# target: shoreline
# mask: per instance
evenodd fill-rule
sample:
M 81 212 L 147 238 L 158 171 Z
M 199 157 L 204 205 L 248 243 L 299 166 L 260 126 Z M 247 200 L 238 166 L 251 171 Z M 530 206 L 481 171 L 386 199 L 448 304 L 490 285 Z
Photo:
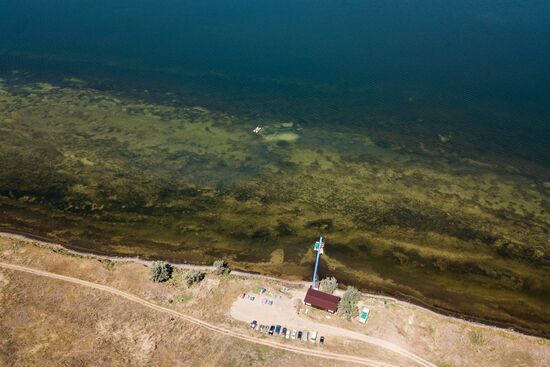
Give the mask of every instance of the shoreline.
M 430 312 L 466 322 L 475 324 L 477 326 L 492 329 L 496 329 L 532 338 L 550 340 L 547 337 L 512 327 L 506 324 L 459 314 L 427 305 L 419 301 L 418 302 L 403 295 L 401 298 L 391 295 L 361 291 L 362 295 L 366 297 L 375 298 L 418 307 Z M 119 262 L 132 262 L 145 266 L 149 266 L 154 260 L 143 259 L 138 256 L 133 257 L 127 256 L 108 255 L 97 253 L 90 251 L 83 251 L 69 245 L 53 242 L 43 237 L 23 232 L 0 230 L 0 237 L 12 240 L 17 240 L 37 244 L 54 249 L 58 249 L 66 251 L 71 255 Z M 231 274 L 241 277 L 250 278 L 256 278 L 273 281 L 285 284 L 304 287 L 308 286 L 311 282 L 303 280 L 301 281 L 292 280 L 236 269 L 231 269 Z M 213 265 L 203 265 L 166 261 L 176 268 L 183 269 L 194 269 L 213 270 Z

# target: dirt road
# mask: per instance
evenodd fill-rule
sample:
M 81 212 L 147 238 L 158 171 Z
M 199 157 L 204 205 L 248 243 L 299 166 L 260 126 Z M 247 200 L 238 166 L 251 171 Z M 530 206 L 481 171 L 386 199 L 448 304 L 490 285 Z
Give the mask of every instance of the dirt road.
M 437 367 L 436 365 L 388 341 L 348 330 L 325 325 L 316 325 L 309 325 L 311 329 L 325 328 L 329 334 L 346 337 L 365 342 L 383 348 L 400 355 L 413 361 L 424 367 Z M 0 232 L 0 237 L 18 240 L 29 241 L 35 242 L 49 247 L 58 248 L 78 256 L 89 256 L 94 258 L 103 259 L 114 261 L 129 261 L 147 266 L 151 265 L 152 261 L 140 259 L 139 257 L 128 257 L 100 255 L 82 252 L 66 248 L 62 245 L 37 239 L 31 239 L 23 235 L 15 234 L 4 232 Z M 91 288 L 105 287 L 120 293 L 110 292 L 123 296 L 127 295 L 145 302 L 150 303 L 137 297 L 115 289 L 101 285 L 80 280 L 76 278 L 66 277 L 62 280 L 71 281 L 78 280 L 83 285 L 90 286 L 95 285 Z M 269 276 L 238 271 L 232 271 L 231 274 L 244 277 L 252 277 L 280 281 L 281 279 Z M 171 264 L 175 267 L 186 269 L 211 270 L 215 267 L 211 266 L 185 264 Z M 12 270 L 26 271 L 38 275 L 54 277 L 64 277 L 64 276 L 52 273 L 44 272 L 29 268 L 24 268 L 25 270 L 12 268 Z M 301 281 L 285 281 L 283 282 L 298 285 L 309 285 L 309 282 Z M 275 343 L 275 344 L 288 350 L 286 345 Z M 387 297 L 378 296 L 369 294 L 370 297 L 377 297 L 386 299 Z M 381 362 L 375 362 L 375 366 L 382 366 Z M 231 315 L 235 318 L 240 320 L 242 318 L 235 315 Z M 233 332 L 242 339 L 243 335 Z M 296 347 L 299 350 L 305 350 L 309 352 L 307 349 Z M 249 317 L 242 320 L 240 321 L 248 321 Z M 389 363 L 383 365 L 390 367 Z M 162 307 L 157 305 L 151 304 L 156 307 Z M 175 313 L 176 311 L 165 309 Z M 15 266 L 17 265 L 3 264 L 6 265 Z M 294 349 L 295 347 L 288 347 Z M 190 317 L 185 315 L 181 316 Z
M 111 287 L 71 277 L 12 264 L 4 263 L 0 262 L 0 268 L 29 273 L 35 275 L 68 282 L 95 289 L 110 293 L 157 311 L 162 312 L 200 326 L 212 331 L 253 343 L 267 346 L 278 349 L 309 356 L 346 362 L 350 362 L 368 366 L 377 367 L 383 366 L 388 367 L 397 367 L 393 365 L 363 357 L 358 357 L 323 351 L 314 351 L 304 348 L 285 345 L 269 340 L 264 340 L 242 334 L 232 330 L 223 328 L 184 314 L 171 309 L 160 306 L 133 295 Z M 417 361 L 420 365 L 428 367 L 434 367 L 436 366 L 417 357 Z M 391 344 L 385 347 L 396 353 L 400 354 L 400 348 Z

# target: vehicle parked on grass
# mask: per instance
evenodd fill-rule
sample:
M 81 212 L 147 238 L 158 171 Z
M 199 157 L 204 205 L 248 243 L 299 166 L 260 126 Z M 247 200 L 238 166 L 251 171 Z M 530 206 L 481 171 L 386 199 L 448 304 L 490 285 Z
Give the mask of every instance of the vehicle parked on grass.
M 273 335 L 275 328 L 275 326 L 273 325 L 271 325 L 268 332 L 269 335 Z
M 246 295 L 246 293 L 241 293 L 239 297 L 242 299 L 244 299 Z
M 324 336 L 321 336 L 319 340 L 320 344 L 324 344 L 325 339 Z
M 269 300 L 268 303 L 268 305 L 271 305 L 269 306 L 273 305 L 273 301 L 271 300 Z
M 253 329 L 256 328 L 257 324 L 257 322 L 258 321 L 254 320 L 250 323 L 250 327 Z
M 281 330 L 281 325 L 276 325 L 275 330 L 275 334 L 279 335 Z
M 302 338 L 302 331 L 298 331 L 296 338 L 297 340 L 301 340 Z
M 359 318 L 359 322 L 365 324 L 368 319 L 370 311 L 369 309 L 365 307 L 362 311 Z
M 310 341 L 313 343 L 315 343 L 317 338 L 317 331 L 312 331 L 310 338 Z
M 283 337 L 286 335 L 287 329 L 286 327 L 283 327 L 281 334 Z
M 286 340 L 287 339 L 290 339 L 291 332 L 288 328 L 285 335 Z
M 308 333 L 309 335 L 308 331 L 304 331 L 303 334 L 302 339 L 303 341 L 307 341 L 308 339 Z
M 255 330 L 259 331 L 261 327 L 261 325 L 257 324 L 255 328 Z
M 293 330 L 291 335 L 291 339 L 296 339 L 297 331 L 295 330 Z

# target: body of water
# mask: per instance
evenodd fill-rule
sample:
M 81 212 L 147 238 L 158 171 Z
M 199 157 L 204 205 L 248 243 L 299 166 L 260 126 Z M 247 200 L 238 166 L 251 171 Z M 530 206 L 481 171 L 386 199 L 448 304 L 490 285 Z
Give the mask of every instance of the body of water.
M 394 294 L 438 309 L 549 336 L 550 282 L 550 4 L 546 1 L 439 1 L 435 0 L 333 1 L 227 1 L 117 0 L 76 1 L 0 0 L 0 225 L 2 229 L 40 235 L 91 251 L 204 263 L 226 257 L 234 267 L 292 278 L 309 278 L 313 262 L 313 241 L 321 234 L 328 239 L 321 272 L 362 288 Z M 264 127 L 258 135 L 251 131 L 257 126 Z

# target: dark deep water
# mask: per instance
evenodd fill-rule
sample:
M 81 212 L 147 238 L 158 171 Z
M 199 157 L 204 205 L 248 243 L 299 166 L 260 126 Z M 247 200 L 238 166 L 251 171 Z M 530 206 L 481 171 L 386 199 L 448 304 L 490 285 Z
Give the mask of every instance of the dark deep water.
M 94 65 L 117 65 L 123 68 L 137 68 L 143 75 L 153 70 L 170 72 L 173 85 L 183 76 L 217 76 L 238 94 L 251 91 L 278 94 L 298 105 L 305 105 L 315 97 L 318 104 L 327 104 L 360 125 L 362 116 L 371 108 L 399 111 L 428 119 L 442 109 L 451 111 L 445 119 L 475 136 L 478 128 L 497 135 L 494 149 L 511 151 L 547 166 L 550 159 L 548 146 L 550 105 L 550 4 L 545 0 L 463 1 L 307 1 L 165 1 L 128 0 L 66 1 L 1 0 L 0 5 L 0 50 L 9 53 L 84 61 Z M 257 104 L 267 109 L 274 108 L 268 96 Z M 474 110 L 478 115 L 467 120 L 459 113 Z M 410 104 L 417 104 L 411 112 Z
M 437 308 L 511 326 L 540 335 L 550 335 L 550 239 L 550 2 L 542 0 L 448 1 L 409 0 L 335 1 L 318 0 L 196 1 L 174 0 L 0 0 L 0 74 L 9 92 L 0 120 L 0 228 L 31 233 L 75 244 L 88 250 L 199 262 L 226 256 L 243 268 L 286 276 L 308 277 L 311 263 L 304 263 L 310 243 L 320 232 L 327 235 L 327 262 L 322 269 L 350 283 L 411 298 Z M 38 81 L 69 87 L 66 91 L 28 89 Z M 282 248 L 285 266 L 273 263 L 269 255 Z M 257 124 L 269 126 L 262 138 L 249 133 Z M 203 106 L 210 111 L 181 110 L 182 106 Z M 72 77 L 87 81 L 75 88 Z
M 171 87 L 177 88 L 178 80 L 186 76 L 219 78 L 215 85 L 236 90 L 237 94 L 254 93 L 257 106 L 297 116 L 307 103 L 328 105 L 326 113 L 337 111 L 342 121 L 360 124 L 370 108 L 422 117 L 429 129 L 430 117 L 442 110 L 447 110 L 447 121 L 477 137 L 478 129 L 495 138 L 494 146 L 477 148 L 513 153 L 547 166 L 550 159 L 548 146 L 550 106 L 550 4 L 545 0 L 457 1 L 307 1 L 120 1 L 65 1 L 1 0 L 0 5 L 0 48 L 3 52 L 85 62 L 94 65 L 116 65 L 122 68 L 140 69 L 140 76 L 155 80 L 152 70 L 170 73 Z M 283 107 L 276 106 L 273 95 L 285 99 Z M 477 115 L 465 118 L 459 113 L 474 110 Z M 328 116 L 329 123 L 335 123 L 335 117 Z M 15 66 L 8 60 L 6 67 Z

